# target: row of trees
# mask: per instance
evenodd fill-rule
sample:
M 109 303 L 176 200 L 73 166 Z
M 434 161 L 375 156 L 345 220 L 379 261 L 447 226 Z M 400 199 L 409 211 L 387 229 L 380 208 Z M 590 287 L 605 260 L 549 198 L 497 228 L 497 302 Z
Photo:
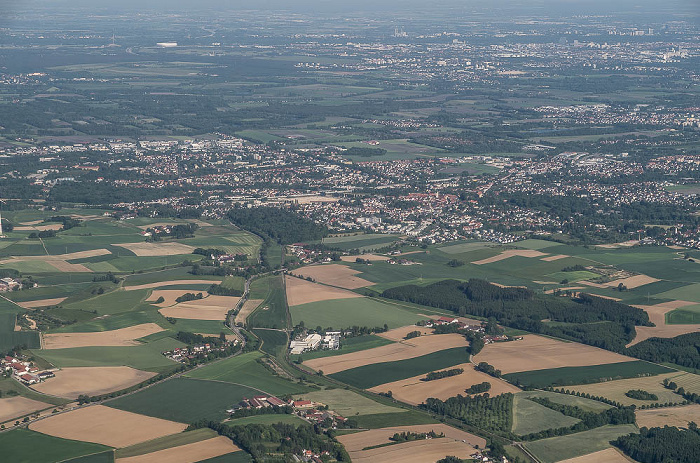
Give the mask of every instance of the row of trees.
M 461 368 L 455 368 L 446 370 L 429 372 L 423 380 L 426 381 L 431 381 L 440 379 L 454 376 L 462 374 L 465 370 Z

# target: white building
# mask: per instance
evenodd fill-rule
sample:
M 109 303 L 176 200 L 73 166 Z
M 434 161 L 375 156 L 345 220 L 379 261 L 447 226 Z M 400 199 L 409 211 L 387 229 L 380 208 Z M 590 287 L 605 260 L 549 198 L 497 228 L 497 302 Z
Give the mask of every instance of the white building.
M 319 347 L 322 341 L 321 335 L 317 334 L 309 334 L 304 340 L 300 341 L 294 340 L 290 342 L 291 355 L 297 355 L 306 352 L 310 351 L 315 350 Z

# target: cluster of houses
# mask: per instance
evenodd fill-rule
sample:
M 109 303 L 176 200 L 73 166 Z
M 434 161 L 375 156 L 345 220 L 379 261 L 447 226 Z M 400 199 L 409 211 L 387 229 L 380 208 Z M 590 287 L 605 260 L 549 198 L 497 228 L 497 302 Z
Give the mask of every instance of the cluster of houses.
M 21 289 L 22 285 L 21 281 L 17 279 L 9 277 L 0 279 L 0 292 L 6 292 L 13 291 Z
M 268 407 L 280 407 L 289 405 L 288 403 L 274 396 L 265 396 L 261 395 L 259 396 L 255 396 L 249 399 L 244 397 L 239 404 L 228 410 L 227 413 L 232 414 L 241 409 L 260 409 Z
M 202 355 L 205 355 L 214 352 L 222 352 L 231 347 L 236 346 L 239 342 L 238 338 L 231 341 L 226 341 L 219 345 L 213 345 L 208 343 L 192 346 L 188 346 L 174 349 L 170 351 L 165 351 L 161 353 L 166 357 L 177 362 L 186 364 L 197 359 Z
M 320 334 L 314 333 L 306 335 L 304 338 L 292 340 L 289 347 L 291 355 L 297 355 L 319 349 L 320 348 L 326 350 L 338 350 L 340 347 L 340 343 L 341 331 L 328 331 L 323 336 Z
M 295 400 L 285 401 L 273 396 L 267 396 L 261 395 L 250 398 L 244 398 L 235 406 L 226 412 L 232 415 L 239 409 L 261 409 L 269 407 L 282 407 L 287 406 L 292 407 L 296 415 L 312 423 L 320 424 L 326 422 L 330 419 L 331 427 L 335 428 L 339 424 L 345 423 L 347 419 L 339 415 L 332 410 L 328 410 L 324 404 L 315 402 L 308 400 Z
M 388 264 L 393 265 L 402 265 L 406 266 L 411 265 L 422 265 L 418 263 L 417 262 L 405 259 L 400 258 L 398 259 L 391 259 L 387 261 Z
M 167 235 L 172 233 L 172 229 L 173 225 L 158 225 L 147 229 L 141 232 L 140 234 L 145 237 L 149 237 L 155 235 Z
M 221 264 L 228 264 L 233 263 L 236 261 L 243 261 L 247 260 L 248 256 L 243 254 L 236 255 L 228 254 L 224 254 L 220 255 L 211 255 L 212 260 L 216 260 Z
M 18 381 L 26 385 L 33 385 L 55 376 L 54 372 L 48 371 L 42 371 L 30 362 L 21 360 L 11 356 L 6 356 L 0 360 L 0 368 L 4 374 L 10 374 Z
M 424 326 L 431 328 L 444 325 L 456 325 L 458 329 L 482 333 L 485 333 L 485 324 L 473 325 L 466 324 L 457 318 L 442 316 L 436 319 L 427 321 Z M 485 344 L 491 344 L 489 343 L 522 340 L 523 336 L 517 336 L 515 337 L 503 334 L 499 335 L 484 335 L 482 338 Z

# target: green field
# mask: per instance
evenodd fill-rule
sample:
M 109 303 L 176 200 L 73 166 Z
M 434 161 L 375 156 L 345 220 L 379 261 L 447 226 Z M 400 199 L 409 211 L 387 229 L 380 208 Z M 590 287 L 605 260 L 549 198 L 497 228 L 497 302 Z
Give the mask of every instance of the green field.
M 259 352 L 250 352 L 245 354 L 226 359 L 187 373 L 185 377 L 196 379 L 216 381 L 243 385 L 260 390 L 273 395 L 280 395 L 300 393 L 308 391 L 306 387 L 276 376 L 257 361 L 264 355 Z
M 328 389 L 306 393 L 300 396 L 306 399 L 325 404 L 331 409 L 346 417 L 351 417 L 357 415 L 365 415 L 395 413 L 405 413 L 406 410 L 381 404 L 359 394 L 345 389 Z
M 506 374 L 502 377 L 513 384 L 537 388 L 543 388 L 549 386 L 561 386 L 591 383 L 614 379 L 633 378 L 639 376 L 654 375 L 673 372 L 675 370 L 643 361 L 632 361 L 617 363 L 576 367 L 566 367 L 522 372 Z
M 239 451 L 201 461 L 197 463 L 252 463 L 252 458 L 248 453 L 244 451 Z
M 468 242 L 456 244 L 450 244 L 446 246 L 438 247 L 437 250 L 443 252 L 447 254 L 459 254 L 481 249 L 488 247 L 489 243 L 476 241 L 474 242 Z
M 386 413 L 365 415 L 361 415 L 353 417 L 360 428 L 373 429 L 388 427 L 413 425 L 428 424 L 435 424 L 439 421 L 426 414 L 410 410 L 402 413 Z
M 531 397 L 545 398 L 555 403 L 566 405 L 575 406 L 587 411 L 592 412 L 599 413 L 612 407 L 610 405 L 594 400 L 567 394 L 543 391 L 525 391 L 516 394 L 515 398 L 533 398 Z
M 38 332 L 34 331 L 14 331 L 16 316 L 22 309 L 15 306 L 4 300 L 0 299 L 0 351 L 5 352 L 17 346 L 25 346 L 29 348 L 36 348 L 40 347 L 40 341 Z
M 223 382 L 208 381 L 184 378 L 175 378 L 159 384 L 134 394 L 118 398 L 104 404 L 112 407 L 132 412 L 184 423 L 191 423 L 200 419 L 221 420 L 227 417 L 226 410 L 239 402 L 245 397 L 259 395 L 258 391 L 247 387 Z
M 549 429 L 556 428 L 569 427 L 579 422 L 579 419 L 573 418 L 539 404 L 519 395 L 515 395 L 514 400 L 513 421 L 512 432 L 518 435 L 525 435 L 538 432 Z
M 636 426 L 632 425 L 619 425 L 617 426 L 606 426 L 570 435 L 545 439 L 527 443 L 523 445 L 544 463 L 554 463 L 562 460 L 584 455 L 598 451 L 611 447 L 609 442 L 623 435 L 637 432 Z
M 286 332 L 266 329 L 253 329 L 252 332 L 261 339 L 262 343 L 260 350 L 275 357 L 283 357 L 286 352 L 288 343 L 288 336 Z
M 374 335 L 366 335 L 349 338 L 343 338 L 340 349 L 336 350 L 318 350 L 306 353 L 300 356 L 297 356 L 297 359 L 301 357 L 306 360 L 350 353 L 369 349 L 394 343 L 393 341 Z
M 203 428 L 162 437 L 158 438 L 138 444 L 116 450 L 115 455 L 118 458 L 124 458 L 146 454 L 170 448 L 202 441 L 218 436 L 216 432 L 208 428 Z
M 130 275 L 125 276 L 124 286 L 133 286 L 163 282 L 168 282 L 172 280 L 190 280 L 195 279 L 218 281 L 222 281 L 221 277 L 206 275 L 193 275 L 189 273 L 189 268 L 185 267 L 178 267 L 178 268 L 148 272 Z
M 331 378 L 362 389 L 368 389 L 379 385 L 404 379 L 449 367 L 470 361 L 465 348 L 459 347 L 439 351 L 419 357 L 392 362 L 378 363 L 350 369 L 329 375 Z
M 687 306 L 672 311 L 666 314 L 666 324 L 700 324 L 700 304 L 697 305 Z
M 250 286 L 250 290 L 249 299 L 259 299 L 264 301 L 259 309 L 248 316 L 246 323 L 248 327 L 257 327 L 279 329 L 283 329 L 287 327 L 287 308 L 283 277 L 278 275 L 273 275 L 254 280 Z M 268 310 L 263 310 L 266 306 Z
M 162 352 L 178 347 L 183 347 L 184 344 L 171 338 L 164 338 L 139 346 L 117 347 L 88 347 L 46 350 L 34 350 L 33 353 L 58 367 L 118 366 L 125 365 L 142 370 L 159 372 L 168 370 L 177 366 L 178 364 L 162 355 Z
M 400 236 L 396 235 L 367 234 L 365 235 L 348 235 L 336 237 L 323 238 L 323 244 L 327 245 L 327 246 L 344 250 L 359 249 L 362 251 L 368 251 L 386 246 L 398 240 Z
M 24 429 L 18 429 L 7 432 L 0 433 L 0 448 L 3 454 L 0 458 L 4 461 L 15 463 L 47 463 L 60 462 L 87 455 L 99 453 L 109 450 L 109 447 L 90 443 L 63 439 Z
M 317 327 L 340 329 L 355 326 L 380 327 L 387 323 L 389 328 L 395 328 L 412 324 L 426 318 L 395 305 L 387 304 L 371 298 L 353 298 L 349 299 L 340 299 L 316 302 L 290 307 L 293 325 L 298 325 L 302 320 L 307 327 Z

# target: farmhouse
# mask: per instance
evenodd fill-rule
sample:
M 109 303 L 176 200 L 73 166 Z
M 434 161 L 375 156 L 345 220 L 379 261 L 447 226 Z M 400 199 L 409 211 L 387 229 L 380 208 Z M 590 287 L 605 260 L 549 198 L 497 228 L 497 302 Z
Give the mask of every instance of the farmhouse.
M 7 292 L 16 290 L 21 287 L 21 281 L 8 277 L 0 279 L 0 292 Z
M 302 340 L 294 340 L 290 342 L 291 355 L 296 355 L 301 354 L 309 351 L 315 350 L 319 347 L 322 341 L 321 335 L 313 333 L 307 336 Z

